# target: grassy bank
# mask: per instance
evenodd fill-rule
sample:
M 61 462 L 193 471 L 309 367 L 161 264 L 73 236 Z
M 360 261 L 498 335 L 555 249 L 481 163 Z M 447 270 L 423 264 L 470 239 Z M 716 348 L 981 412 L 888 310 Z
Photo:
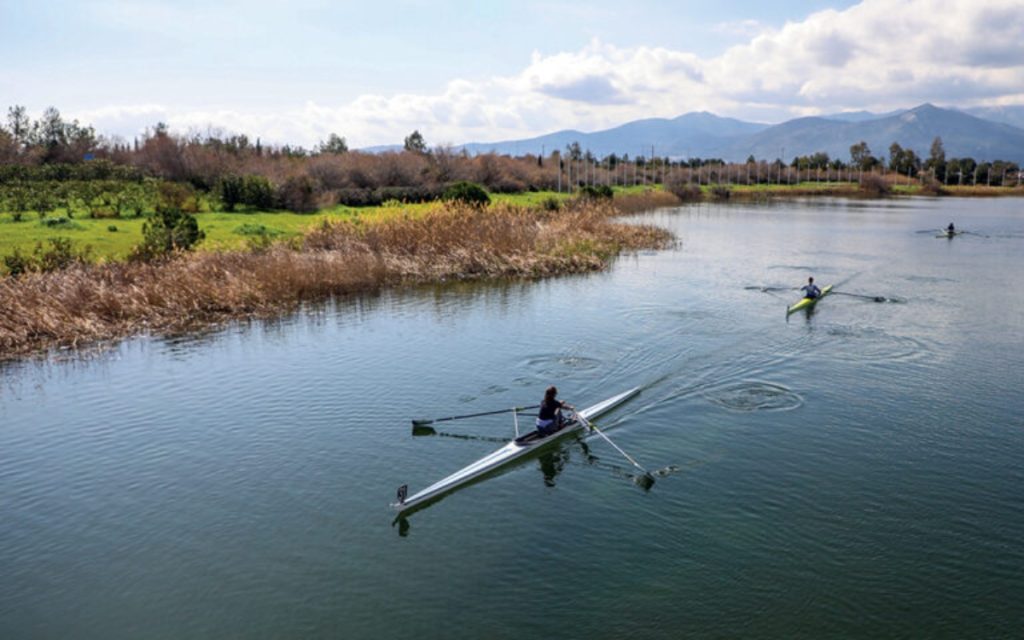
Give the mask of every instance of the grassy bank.
M 206 211 L 196 214 L 200 227 L 207 236 L 200 250 L 209 251 L 237 250 L 246 248 L 252 239 L 263 235 L 272 240 L 300 238 L 309 230 L 326 222 L 355 221 L 370 222 L 395 217 L 420 215 L 436 206 L 432 203 L 410 204 L 391 203 L 380 206 L 358 207 L 336 206 L 321 210 L 313 214 L 302 214 L 283 211 L 241 212 L 224 212 Z M 12 254 L 16 250 L 29 254 L 38 242 L 45 243 L 50 239 L 60 237 L 69 239 L 79 248 L 89 246 L 94 259 L 101 261 L 119 261 L 127 257 L 142 238 L 142 227 L 146 217 L 98 218 L 81 217 L 67 218 L 66 213 L 59 210 L 42 220 L 33 212 L 23 212 L 17 220 L 13 213 L 0 213 L 0 257 Z M 494 203 L 540 208 L 547 201 L 563 203 L 570 199 L 570 195 L 551 192 L 528 192 L 519 194 L 497 194 L 492 197 Z
M 208 251 L 179 255 L 158 263 L 118 262 L 81 265 L 65 270 L 0 279 L 0 360 L 58 347 L 74 347 L 144 333 L 160 334 L 198 328 L 236 318 L 271 316 L 292 310 L 303 302 L 408 283 L 488 277 L 538 277 L 603 269 L 619 252 L 667 246 L 672 237 L 663 229 L 612 222 L 619 211 L 606 202 L 581 202 L 550 211 L 502 203 L 483 209 L 454 205 L 437 205 L 416 210 L 415 214 L 327 218 L 292 241 L 257 251 L 239 250 Z
M 299 239 L 310 229 L 327 222 L 359 220 L 368 223 L 393 217 L 417 216 L 434 208 L 434 203 L 404 204 L 394 202 L 380 206 L 360 207 L 336 206 L 310 214 L 284 212 L 223 212 L 205 211 L 197 214 L 199 225 L 206 235 L 200 251 L 227 251 L 244 249 L 256 241 Z M 92 259 L 103 262 L 123 260 L 141 240 L 142 217 L 92 219 L 87 217 L 66 218 L 58 211 L 42 222 L 34 212 L 24 212 L 17 221 L 12 213 L 0 213 L 0 257 L 10 255 L 16 250 L 29 254 L 38 243 L 59 237 L 70 239 L 77 248 L 91 247 Z M 790 184 L 718 185 L 696 185 L 686 199 L 713 200 L 731 199 L 753 201 L 775 198 L 824 196 L 837 197 L 876 197 L 886 194 L 870 189 L 866 190 L 856 182 L 803 182 Z M 889 194 L 966 197 L 1024 196 L 1024 187 L 944 186 L 937 191 L 913 182 L 908 185 L 905 178 L 887 178 L 884 182 Z M 634 212 L 658 206 L 673 206 L 681 200 L 658 185 L 614 188 L 616 206 L 624 212 Z M 493 203 L 544 209 L 571 200 L 569 194 L 539 191 L 514 194 L 493 194 Z

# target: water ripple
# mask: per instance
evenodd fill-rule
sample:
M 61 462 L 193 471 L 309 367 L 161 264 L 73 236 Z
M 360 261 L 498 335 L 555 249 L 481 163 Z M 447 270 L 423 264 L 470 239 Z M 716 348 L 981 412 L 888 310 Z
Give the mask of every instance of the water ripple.
M 881 361 L 909 361 L 926 356 L 931 350 L 922 340 L 907 336 L 893 335 L 880 328 L 842 325 L 828 327 L 827 333 L 830 338 L 834 338 L 826 348 L 830 356 L 842 360 L 856 362 Z
M 745 380 L 725 386 L 711 389 L 703 393 L 707 398 L 716 404 L 730 410 L 741 412 L 764 411 L 789 411 L 800 407 L 803 403 L 802 397 L 782 385 L 759 381 L 749 381 Z
M 527 357 L 522 364 L 523 368 L 533 371 L 537 376 L 546 377 L 563 376 L 572 371 L 585 371 L 598 369 L 603 364 L 600 359 L 572 354 L 541 354 Z

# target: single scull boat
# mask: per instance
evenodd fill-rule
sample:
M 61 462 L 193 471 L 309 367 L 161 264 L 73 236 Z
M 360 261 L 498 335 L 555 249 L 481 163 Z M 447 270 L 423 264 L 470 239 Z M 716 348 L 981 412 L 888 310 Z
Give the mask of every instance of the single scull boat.
M 404 511 L 436 499 L 465 484 L 564 437 L 585 428 L 585 422 L 611 410 L 640 393 L 640 388 L 636 387 L 577 412 L 585 419 L 580 421 L 574 414 L 559 431 L 545 437 L 540 436 L 536 430 L 515 439 L 496 451 L 410 496 L 405 495 L 408 486 L 404 485 L 398 489 L 398 501 L 390 505 L 399 511 Z
M 834 285 L 828 285 L 821 290 L 821 294 L 815 298 L 803 298 L 787 308 L 787 316 L 790 314 L 802 309 L 807 309 L 812 307 L 822 298 L 823 298 L 831 292 Z

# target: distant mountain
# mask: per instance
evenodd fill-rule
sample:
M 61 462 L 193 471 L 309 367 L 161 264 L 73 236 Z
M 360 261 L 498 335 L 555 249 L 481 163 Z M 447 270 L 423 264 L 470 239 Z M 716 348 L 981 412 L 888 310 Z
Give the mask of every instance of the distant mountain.
M 740 163 L 752 155 L 757 159 L 770 160 L 782 157 L 787 163 L 795 157 L 824 151 L 834 158 L 849 161 L 849 147 L 864 140 L 874 156 L 888 156 L 888 148 L 894 141 L 926 158 L 935 137 L 942 138 L 947 157 L 971 157 L 977 160 L 1009 160 L 1024 164 L 1024 106 L 1012 107 L 976 108 L 965 111 L 939 108 L 928 103 L 911 109 L 881 114 L 860 111 L 794 119 L 777 125 L 747 122 L 703 112 L 693 112 L 672 119 L 654 118 L 634 121 L 609 129 L 590 133 L 574 130 L 564 130 L 533 138 L 486 143 L 471 143 L 454 147 L 475 154 L 493 152 L 506 155 L 548 154 L 556 150 L 563 151 L 574 142 L 601 158 L 610 154 L 650 157 L 652 148 L 656 156 L 678 158 L 719 158 Z M 399 144 L 363 149 L 372 152 L 400 150 Z
M 904 148 L 913 149 L 919 156 L 927 157 L 934 138 L 941 136 L 947 158 L 970 156 L 979 161 L 1000 159 L 1024 162 L 1024 129 L 975 117 L 959 111 L 938 108 L 929 103 L 913 109 L 870 120 L 843 122 L 821 118 L 801 118 L 773 126 L 746 138 L 732 141 L 715 155 L 732 160 L 739 160 L 751 154 L 758 158 L 773 159 L 780 156 L 788 162 L 794 157 L 824 151 L 834 158 L 849 160 L 849 147 L 860 141 L 866 141 L 873 155 L 888 156 L 888 148 L 894 141 Z
M 611 129 L 590 133 L 573 130 L 565 130 L 529 139 L 484 143 L 468 143 L 460 147 L 472 154 L 492 152 L 514 155 L 550 153 L 555 150 L 563 151 L 569 145 L 577 141 L 582 148 L 602 157 L 612 154 L 650 157 L 652 148 L 657 156 L 682 157 L 705 156 L 707 149 L 722 146 L 724 142 L 761 131 L 770 125 L 721 117 L 705 112 L 692 112 L 673 119 L 655 118 L 634 121 Z
M 899 114 L 904 110 L 898 110 L 880 114 L 875 113 L 861 110 L 861 111 L 842 112 L 820 116 L 822 118 L 847 122 L 862 122 L 871 120 L 875 120 Z

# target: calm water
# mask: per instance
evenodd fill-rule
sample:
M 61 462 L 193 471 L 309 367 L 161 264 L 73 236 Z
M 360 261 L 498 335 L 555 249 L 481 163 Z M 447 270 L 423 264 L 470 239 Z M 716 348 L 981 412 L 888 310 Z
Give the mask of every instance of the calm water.
M 814 201 L 755 206 L 704 205 L 652 213 L 643 220 L 671 228 L 680 239 L 676 249 L 623 258 L 608 273 L 528 284 L 449 286 L 336 303 L 276 322 L 246 325 L 183 340 L 135 340 L 87 360 L 8 366 L 0 372 L 0 638 L 337 638 L 1020 637 L 1024 617 L 1024 199 L 883 201 Z M 601 440 L 573 441 L 393 524 L 389 503 L 402 482 L 416 490 L 501 445 L 482 439 L 410 436 L 409 420 L 535 403 L 553 381 L 568 401 L 584 406 L 637 384 L 644 393 L 598 423 L 645 466 L 666 471 L 649 492 L 632 483 L 628 465 Z M 807 314 L 784 318 L 784 309 L 808 275 L 853 295 L 832 295 Z M 507 438 L 512 420 L 502 416 L 437 425 L 449 433 Z M 934 230 L 952 220 L 975 234 L 936 240 Z

